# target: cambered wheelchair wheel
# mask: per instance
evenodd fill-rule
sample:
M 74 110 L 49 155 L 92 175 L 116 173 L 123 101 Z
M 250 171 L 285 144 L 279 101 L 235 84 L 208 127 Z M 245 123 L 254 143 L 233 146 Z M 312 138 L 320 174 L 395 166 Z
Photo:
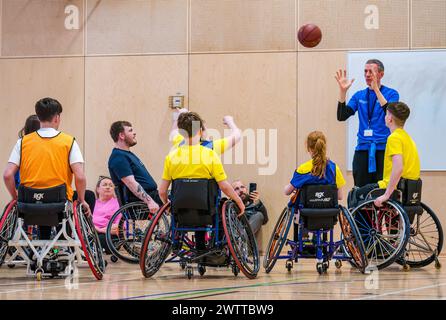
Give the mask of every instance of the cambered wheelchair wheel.
M 154 275 L 159 269 L 169 254 L 172 244 L 171 226 L 169 213 L 170 207 L 170 201 L 161 208 L 153 219 L 151 224 L 147 230 L 142 243 L 141 254 L 139 259 L 140 267 L 144 277 L 148 278 Z
M 83 213 L 82 207 L 75 202 L 73 206 L 73 212 L 75 223 L 76 230 L 87 262 L 93 274 L 97 280 L 101 280 L 105 271 L 106 264 L 103 255 L 103 251 L 99 239 L 98 235 L 93 223 L 91 215 L 87 216 Z
M 348 255 L 352 260 L 352 265 L 359 269 L 363 274 L 368 263 L 367 258 L 365 252 L 364 244 L 361 238 L 360 233 L 356 224 L 349 211 L 344 207 L 340 206 L 341 210 L 339 216 L 339 221 L 343 237 L 345 247 L 348 251 Z M 337 260 L 336 263 L 336 267 L 339 269 L 342 265 L 341 261 Z
M 386 202 L 380 207 L 374 206 L 374 199 L 366 201 L 351 211 L 351 214 L 357 226 L 365 248 L 365 252 L 370 268 L 382 269 L 390 265 L 398 259 L 403 252 L 409 239 L 410 224 L 406 214 L 399 204 L 394 201 L 390 200 Z
M 426 266 L 436 260 L 436 267 L 439 267 L 438 257 L 442 249 L 443 241 L 443 232 L 442 227 L 438 218 L 432 210 L 428 206 L 423 203 L 420 203 L 423 210 L 422 214 L 416 214 L 410 227 L 410 235 L 404 254 L 397 261 L 397 263 L 402 265 L 407 264 L 411 267 L 417 268 Z
M 8 252 L 8 243 L 13 236 L 17 226 L 17 209 L 16 200 L 13 200 L 8 204 L 0 217 L 0 266 L 2 265 Z
M 266 273 L 268 273 L 272 270 L 283 247 L 286 242 L 290 227 L 293 221 L 292 212 L 291 208 L 285 207 L 280 216 L 276 224 L 270 239 L 268 245 L 264 259 L 263 263 Z
M 153 215 L 150 212 L 147 205 L 143 202 L 133 202 L 123 206 L 113 214 L 107 227 L 106 234 L 106 241 L 109 248 L 113 255 L 126 262 L 131 263 L 138 263 L 141 252 L 141 248 L 144 235 Z M 112 233 L 113 226 L 115 221 L 120 216 L 117 229 Z
M 245 215 L 238 217 L 238 208 L 233 201 L 228 200 L 223 204 L 222 211 L 222 222 L 229 249 L 236 264 L 246 277 L 253 280 L 257 275 L 260 267 L 258 247 L 252 230 Z

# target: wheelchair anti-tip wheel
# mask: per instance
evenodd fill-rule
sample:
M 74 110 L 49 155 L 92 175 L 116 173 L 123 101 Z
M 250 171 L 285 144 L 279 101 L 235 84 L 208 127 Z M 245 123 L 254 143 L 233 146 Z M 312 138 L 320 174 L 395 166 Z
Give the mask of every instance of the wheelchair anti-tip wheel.
M 368 260 L 368 264 L 370 268 L 382 269 L 390 265 L 398 259 L 403 252 L 409 239 L 410 224 L 407 215 L 397 202 L 390 200 L 386 202 L 380 207 L 374 206 L 374 199 L 366 201 L 351 211 L 351 215 L 356 223 L 365 248 L 365 254 Z
M 222 222 L 229 250 L 237 266 L 247 278 L 252 279 L 256 277 L 260 267 L 258 247 L 252 230 L 245 215 L 238 217 L 238 208 L 234 202 L 229 200 L 223 204 L 222 211 Z
M 16 201 L 12 200 L 6 207 L 3 213 L 0 217 L 0 266 L 2 265 L 8 252 L 8 243 L 12 238 L 16 229 L 17 225 L 17 217 L 18 217 Z
M 87 262 L 92 272 L 96 279 L 101 280 L 105 271 L 106 264 L 103 255 L 103 251 L 99 239 L 98 235 L 93 223 L 91 215 L 87 216 L 83 213 L 82 205 L 79 205 L 75 202 L 73 206 L 73 212 L 75 223 L 76 230 Z
M 106 231 L 106 241 L 109 248 L 113 255 L 126 262 L 131 263 L 138 263 L 141 252 L 142 243 L 145 232 L 151 221 L 152 215 L 149 210 L 147 205 L 143 202 L 133 202 L 123 206 L 115 212 L 111 218 Z M 113 230 L 115 224 L 115 220 L 120 217 L 119 221 L 117 225 L 117 230 Z
M 277 258 L 280 254 L 283 247 L 286 242 L 289 230 L 293 220 L 291 207 L 285 207 L 280 216 L 276 224 L 268 244 L 266 252 L 263 263 L 266 273 L 269 273 L 273 268 L 277 260 Z
M 171 233 L 170 215 L 168 216 L 170 208 L 170 201 L 161 208 L 153 219 L 152 222 L 147 230 L 143 240 L 140 258 L 139 257 L 140 268 L 145 278 L 153 276 L 159 269 L 166 259 L 170 252 L 172 246 Z
M 403 254 L 396 262 L 401 265 L 405 266 L 407 265 L 414 268 L 424 267 L 435 261 L 436 266 L 440 265 L 438 257 L 442 249 L 443 241 L 443 232 L 441 224 L 435 213 L 424 203 L 419 203 L 423 210 L 422 213 L 415 214 L 413 221 L 410 227 L 410 236 Z

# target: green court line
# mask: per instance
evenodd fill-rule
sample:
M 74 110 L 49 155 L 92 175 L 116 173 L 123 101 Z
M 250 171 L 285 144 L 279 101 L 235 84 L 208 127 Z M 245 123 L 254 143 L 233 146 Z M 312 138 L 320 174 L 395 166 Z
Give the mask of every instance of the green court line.
M 182 298 L 186 297 L 191 298 L 194 296 L 201 295 L 205 293 L 216 293 L 228 291 L 236 289 L 245 288 L 250 288 L 266 286 L 283 283 L 290 282 L 290 280 L 284 280 L 280 281 L 276 281 L 263 283 L 259 283 L 251 285 L 232 287 L 219 288 L 209 289 L 205 289 L 191 293 L 186 293 L 173 295 L 162 297 L 151 299 L 149 300 L 165 300 L 177 298 Z M 294 280 L 298 280 L 296 279 L 291 279 Z

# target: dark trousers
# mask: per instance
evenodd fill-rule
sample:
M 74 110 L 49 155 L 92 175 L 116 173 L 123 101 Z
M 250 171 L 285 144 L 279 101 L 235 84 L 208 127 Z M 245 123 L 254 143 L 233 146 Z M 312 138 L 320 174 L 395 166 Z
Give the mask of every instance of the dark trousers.
M 355 151 L 353 162 L 353 170 L 354 186 L 361 187 L 371 183 L 375 183 L 380 180 L 382 180 L 383 175 L 384 163 L 384 150 L 376 150 L 376 172 L 372 173 L 368 173 L 368 162 L 369 158 L 367 150 Z
M 90 190 L 86 190 L 85 193 L 85 197 L 84 195 L 85 200 L 89 206 L 92 213 L 94 210 L 95 202 L 96 200 L 94 192 Z M 39 229 L 39 238 L 42 240 L 49 240 L 51 237 L 51 228 L 53 227 L 47 226 L 40 226 Z M 78 199 L 78 195 L 76 191 L 74 191 L 73 198 L 73 202 Z M 70 235 L 71 233 L 71 229 L 69 225 L 69 224 L 66 225 L 67 229 L 67 234 Z M 57 231 L 57 232 L 61 230 L 61 225 L 60 225 L 56 227 Z M 65 241 L 65 239 L 64 235 L 61 235 L 60 239 Z

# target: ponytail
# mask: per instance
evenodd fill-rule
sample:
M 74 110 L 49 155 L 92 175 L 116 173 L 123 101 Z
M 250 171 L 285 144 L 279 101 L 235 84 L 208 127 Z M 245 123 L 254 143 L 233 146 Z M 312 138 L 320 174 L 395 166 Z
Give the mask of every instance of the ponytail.
M 323 133 L 319 131 L 313 131 L 308 135 L 307 140 L 307 148 L 312 154 L 313 159 L 312 160 L 313 167 L 311 171 L 311 174 L 320 178 L 324 178 L 328 159 L 326 153 L 326 139 Z

